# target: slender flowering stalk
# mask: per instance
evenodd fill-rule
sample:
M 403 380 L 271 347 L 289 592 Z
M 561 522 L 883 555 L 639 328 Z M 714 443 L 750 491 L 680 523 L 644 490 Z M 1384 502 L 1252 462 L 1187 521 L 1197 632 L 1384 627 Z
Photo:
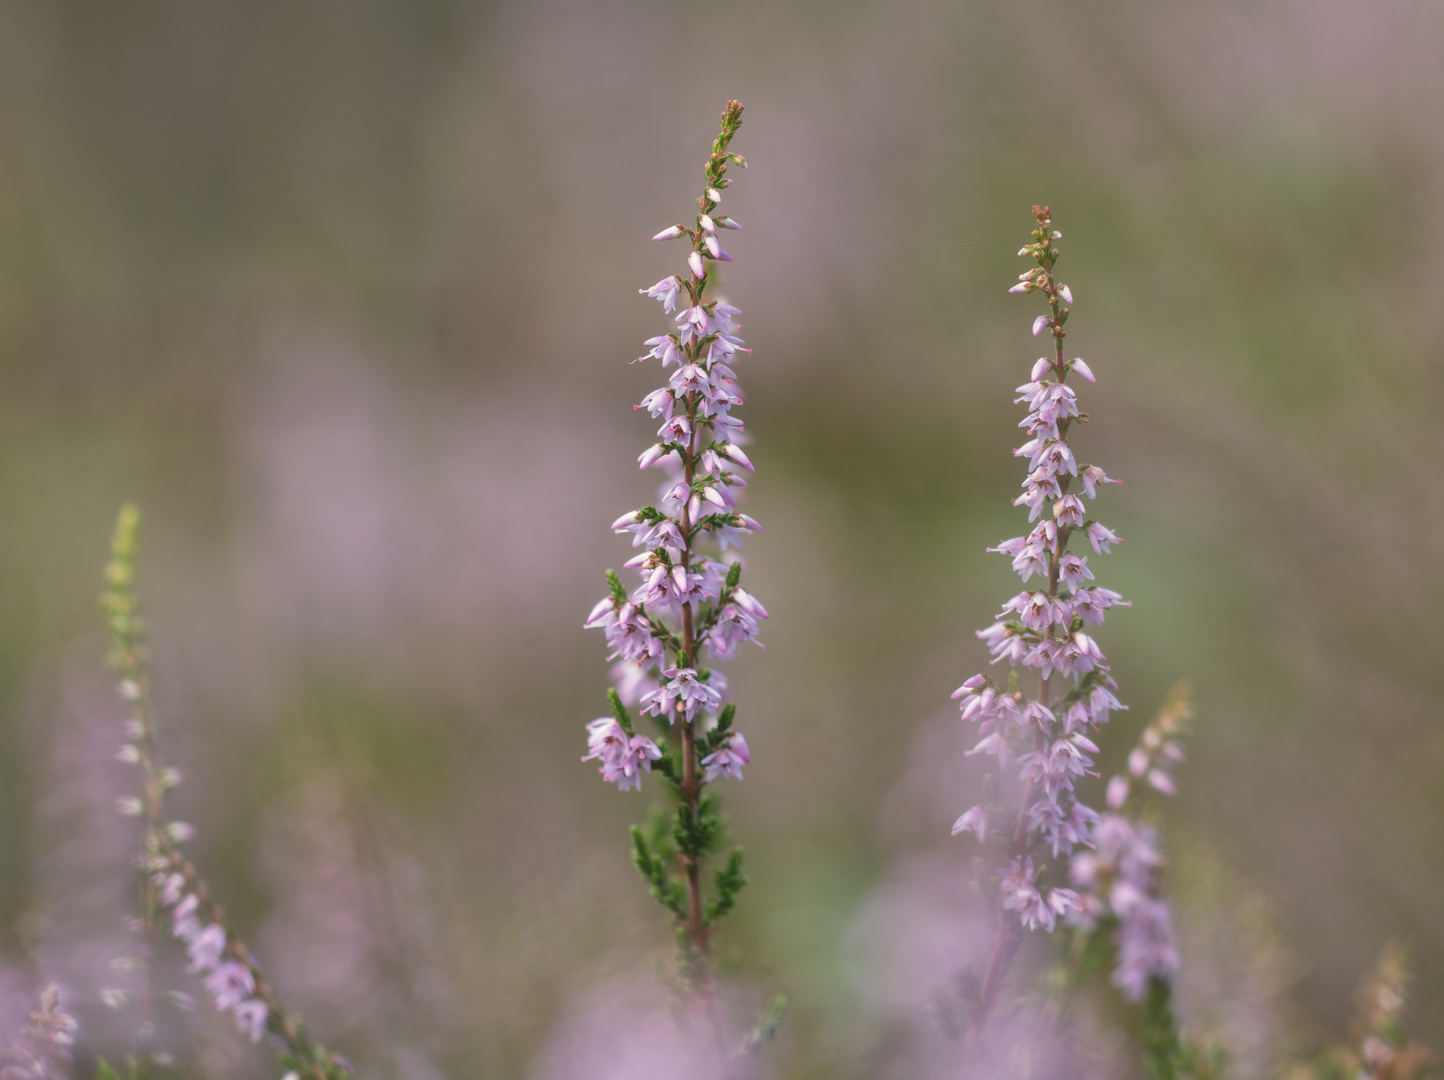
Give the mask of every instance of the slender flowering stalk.
M 1013 454 L 1027 461 L 1029 471 L 1015 504 L 1028 508 L 1031 531 L 988 550 L 1006 553 L 1025 585 L 1038 581 L 1006 602 L 995 623 L 978 633 L 997 663 L 1005 659 L 1013 670 L 1002 684 L 986 673 L 970 677 L 955 693 L 965 722 L 976 726 L 980 738 L 969 754 L 987 753 L 1022 782 L 1017 806 L 977 805 L 965 812 L 954 825 L 953 834 L 969 831 L 1000 850 L 1000 900 L 993 945 L 973 1015 L 972 1035 L 980 1035 L 994 1006 L 1023 929 L 1053 931 L 1058 920 L 1078 908 L 1079 894 L 1059 882 L 1045 864 L 1090 844 L 1099 815 L 1075 796 L 1074 783 L 1093 765 L 1094 735 L 1120 705 L 1104 655 L 1089 628 L 1102 623 L 1108 609 L 1125 603 L 1115 591 L 1096 585 L 1087 554 L 1068 550 L 1075 535 L 1101 555 L 1121 539 L 1089 514 L 1088 503 L 1110 479 L 1098 466 L 1080 464 L 1069 441 L 1074 424 L 1085 422 L 1070 375 L 1092 382 L 1095 375 L 1083 359 L 1065 360 L 1064 342 L 1073 294 L 1054 274 L 1061 234 L 1053 228 L 1049 208 L 1035 206 L 1033 240 L 1018 253 L 1035 261 L 1010 292 L 1044 294 L 1050 310 L 1032 321 L 1033 336 L 1049 335 L 1052 353 L 1037 359 L 1016 400 L 1029 410 L 1020 425 L 1028 438 Z M 1033 676 L 1026 690 L 1018 670 Z
M 30 1014 L 30 1021 L 22 1030 L 19 1042 L 4 1052 L 5 1064 L 0 1069 L 0 1080 L 64 1080 L 68 1075 L 77 1026 L 76 1021 L 60 1007 L 59 988 L 51 984 L 42 994 L 40 1008 Z
M 653 240 L 688 239 L 687 274 L 671 275 L 640 292 L 658 300 L 676 328 L 648 340 L 641 361 L 658 360 L 667 381 L 637 405 L 659 422 L 657 441 L 637 458 L 641 469 L 660 468 L 665 475 L 656 504 L 629 511 L 612 524 L 615 532 L 629 535 L 640 553 L 625 564 L 642 578 L 629 593 L 615 573 L 608 570 L 609 595 L 595 606 L 585 624 L 605 630 L 617 686 L 609 691 L 610 715 L 589 723 L 587 760 L 597 760 L 602 777 L 622 790 L 640 788 L 642 774 L 655 771 L 664 777 L 678 804 L 669 828 L 633 829 L 634 860 L 656 899 L 671 913 L 677 926 L 684 980 L 710 1012 L 719 1046 L 724 1038 L 716 1014 L 710 961 L 711 935 L 745 881 L 737 848 L 716 874 L 710 899 L 703 885 L 704 860 L 720 845 L 723 830 L 715 798 L 703 790 L 722 776 L 740 779 L 751 754 L 745 737 L 734 728 L 725 678 L 711 665 L 734 656 L 741 645 L 756 638 L 767 611 L 741 584 L 742 564 L 736 553 L 742 536 L 761 527 L 736 506 L 752 470 L 742 423 L 732 413 L 743 401 L 733 368 L 748 351 L 739 334 L 738 309 L 710 294 L 718 264 L 733 258 L 720 244 L 720 234 L 741 226 L 720 211 L 729 164 L 747 165 L 729 146 L 741 124 L 742 104 L 729 100 L 705 170 L 705 183 L 693 220 L 660 231 Z M 655 718 L 660 743 L 636 730 L 628 704 Z
M 1339 1054 L 1339 1062 L 1355 1080 L 1412 1080 L 1432 1070 L 1437 1058 L 1429 1049 L 1410 1039 L 1404 1031 L 1403 1020 L 1410 978 L 1406 953 L 1396 942 L 1389 942 L 1382 951 L 1376 968 L 1360 987 L 1353 1048 Z
M 300 1019 L 287 1012 L 249 951 L 179 845 L 195 835 L 191 825 L 169 819 L 164 808 L 164 795 L 179 782 L 179 775 L 160 760 L 151 696 L 145 628 L 134 583 L 139 513 L 132 504 L 120 511 L 101 601 L 112 635 L 110 665 L 120 678 L 119 691 L 130 707 L 125 742 L 117 756 L 120 761 L 137 766 L 141 775 L 141 796 L 121 798 L 118 809 L 123 815 L 141 818 L 144 826 L 139 864 L 144 872 L 144 913 L 152 923 L 160 910 L 169 913 L 174 935 L 186 946 L 191 972 L 199 976 L 215 1009 L 232 1013 L 239 1030 L 255 1042 L 268 1032 L 282 1045 L 281 1063 L 298 1075 L 319 1080 L 342 1080 L 354 1071 L 344 1059 L 310 1040 Z

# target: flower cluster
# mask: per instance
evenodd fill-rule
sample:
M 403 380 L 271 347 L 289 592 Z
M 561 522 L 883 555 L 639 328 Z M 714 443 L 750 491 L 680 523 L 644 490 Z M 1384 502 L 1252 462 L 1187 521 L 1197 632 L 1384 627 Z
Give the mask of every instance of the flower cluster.
M 0 1070 L 0 1080 L 62 1080 L 67 1074 L 66 1066 L 71 1060 L 77 1025 L 76 1020 L 60 1008 L 59 988 L 52 984 L 42 994 L 40 1008 L 30 1014 L 30 1022 L 23 1028 L 19 1044 L 5 1053 L 6 1063 Z
M 734 367 L 747 350 L 739 333 L 738 308 L 706 295 L 717 265 L 732 258 L 719 242 L 719 231 L 741 228 L 735 220 L 718 212 L 728 163 L 746 164 L 726 146 L 740 122 L 741 105 L 729 103 L 693 223 L 672 225 L 652 238 L 658 240 L 690 239 L 686 276 L 669 276 L 641 292 L 660 301 L 665 313 L 674 314 L 674 330 L 647 340 L 642 361 L 657 359 L 668 380 L 636 406 L 660 421 L 656 442 L 637 458 L 641 469 L 659 468 L 665 475 L 655 504 L 628 512 L 612 523 L 614 532 L 630 535 L 639 553 L 625 564 L 640 573 L 640 582 L 629 592 L 610 574 L 611 594 L 597 604 L 584 625 L 604 629 L 624 702 L 670 723 L 693 725 L 718 712 L 726 692 L 725 678 L 702 663 L 732 658 L 743 643 L 756 640 L 766 608 L 739 585 L 741 566 L 735 554 L 743 535 L 761 527 L 738 508 L 738 497 L 754 467 L 742 446 L 747 437 L 733 410 L 743 402 Z M 662 755 L 653 742 L 624 730 L 620 721 L 605 719 L 590 723 L 588 760 L 599 759 L 602 776 L 624 790 L 638 786 L 638 775 Z M 706 779 L 726 774 L 738 777 L 749 756 L 743 736 L 733 732 L 728 744 L 712 753 Z M 716 543 L 716 556 L 699 550 L 708 537 Z
M 630 733 L 617 719 L 606 717 L 591 722 L 588 726 L 588 740 L 590 752 L 583 760 L 601 760 L 600 771 L 607 782 L 615 782 L 622 791 L 640 788 L 640 771 L 650 771 L 651 762 L 661 758 L 661 752 L 651 739 Z
M 1034 241 L 1019 252 L 1037 263 L 1010 292 L 1042 292 L 1050 302 L 1050 313 L 1033 320 L 1034 336 L 1050 331 L 1054 354 L 1038 359 L 1015 401 L 1029 410 L 1020 425 L 1028 438 L 1013 454 L 1027 460 L 1029 471 L 1015 505 L 1028 507 L 1031 531 L 988 550 L 1005 553 L 1026 586 L 1036 575 L 1040 582 L 1008 600 L 992 626 L 978 632 L 994 660 L 1038 673 L 1036 694 L 1025 693 L 1015 671 L 1003 686 L 982 673 L 967 680 L 956 692 L 963 720 L 976 725 L 981 738 L 970 752 L 994 755 L 1003 769 L 1015 769 L 1024 787 L 1015 819 L 999 808 L 975 806 L 959 818 L 952 831 L 1010 836 L 1010 862 L 1001 880 L 1003 903 L 1028 929 L 1052 930 L 1058 917 L 1075 909 L 1079 898 L 1070 888 L 1040 886 L 1032 857 L 1035 846 L 1057 857 L 1089 844 L 1100 816 L 1076 797 L 1073 783 L 1090 769 L 1098 749 L 1091 737 L 1120 705 L 1105 657 L 1089 629 L 1103 622 L 1107 609 L 1125 604 L 1118 593 L 1094 584 L 1087 555 L 1068 551 L 1073 535 L 1084 536 L 1095 554 L 1107 553 L 1121 538 L 1090 516 L 1087 504 L 1110 479 L 1097 465 L 1080 465 L 1068 440 L 1072 424 L 1084 421 L 1069 375 L 1093 382 L 1093 372 L 1083 359 L 1064 360 L 1063 342 L 1073 294 L 1053 273 L 1059 238 L 1046 208 L 1035 207 Z
M 214 919 L 216 914 L 191 885 L 184 873 L 162 869 L 152 873 L 151 882 L 171 917 L 174 936 L 185 944 L 189 961 L 188 971 L 200 977 L 212 1004 L 217 1011 L 233 1013 L 238 1029 L 253 1042 L 258 1042 L 265 1031 L 269 1008 L 256 994 L 258 983 L 254 962 L 221 922 Z
M 1136 786 L 1140 783 L 1169 796 L 1177 793 L 1172 774 L 1185 755 L 1178 739 L 1192 714 L 1186 686 L 1181 685 L 1172 692 L 1154 722 L 1147 727 L 1128 759 L 1128 773 L 1114 776 L 1107 787 L 1107 809 L 1093 830 L 1095 849 L 1074 854 L 1068 872 L 1079 893 L 1078 904 L 1068 921 L 1092 932 L 1107 918 L 1117 923 L 1112 937 L 1118 953 L 1112 980 L 1130 1001 L 1144 998 L 1151 979 L 1171 980 L 1179 966 L 1168 903 L 1160 897 L 1159 871 L 1164 862 L 1159 831 L 1139 818 Z

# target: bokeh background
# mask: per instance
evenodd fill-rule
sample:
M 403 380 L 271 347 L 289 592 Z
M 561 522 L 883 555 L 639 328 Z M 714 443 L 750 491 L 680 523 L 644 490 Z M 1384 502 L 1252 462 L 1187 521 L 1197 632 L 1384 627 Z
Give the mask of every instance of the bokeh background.
M 756 472 L 747 509 L 767 527 L 747 548 L 749 580 L 773 613 L 764 640 L 730 671 L 755 764 L 725 794 L 754 882 L 720 939 L 742 1011 L 783 990 L 792 1006 L 770 1060 L 782 1077 L 926 1076 L 937 1047 L 923 1000 L 974 933 L 970 841 L 947 836 L 979 785 L 949 693 L 985 659 L 973 633 L 1016 588 L 1005 560 L 982 549 L 1018 532 L 1015 387 L 1033 362 L 1035 300 L 1009 296 L 1035 200 L 1053 205 L 1076 303 L 1070 343 L 1097 371 L 1081 452 L 1123 480 L 1099 509 L 1128 541 L 1099 575 L 1133 601 L 1101 635 L 1131 710 L 1106 734 L 1105 777 L 1177 678 L 1193 680 L 1199 714 L 1179 797 L 1164 808 L 1183 951 L 1182 1015 L 1230 1046 L 1235 1076 L 1266 1076 L 1344 1028 L 1355 986 L 1391 935 L 1413 953 L 1415 1032 L 1444 1042 L 1444 679 L 1440 293 L 1444 248 L 1444 11 L 1431 0 L 1100 0 L 666 3 L 269 0 L 6 1 L 0 10 L 0 973 L 8 1031 L 39 979 L 60 979 L 83 1024 L 83 1054 L 125 1052 L 125 1025 L 96 1002 L 125 950 L 132 828 L 110 809 L 127 784 L 94 597 L 116 508 L 132 497 L 145 509 L 142 564 L 169 754 L 187 774 L 175 807 L 200 830 L 194 854 L 290 1002 L 373 1076 L 608 1077 L 631 1041 L 664 1039 L 656 1001 L 670 936 L 628 863 L 624 834 L 659 791 L 619 795 L 578 760 L 606 683 L 603 641 L 580 622 L 630 548 L 606 526 L 651 490 L 632 464 L 652 430 L 630 407 L 657 381 L 655 366 L 628 366 L 660 315 L 635 289 L 679 268 L 678 253 L 646 238 L 688 211 L 723 100 L 748 104 L 736 148 L 750 159 L 726 203 L 743 223 L 724 282 L 756 351 L 743 371 Z M 200 1075 L 273 1076 L 274 1062 L 205 1012 L 173 1021 L 165 1036 Z

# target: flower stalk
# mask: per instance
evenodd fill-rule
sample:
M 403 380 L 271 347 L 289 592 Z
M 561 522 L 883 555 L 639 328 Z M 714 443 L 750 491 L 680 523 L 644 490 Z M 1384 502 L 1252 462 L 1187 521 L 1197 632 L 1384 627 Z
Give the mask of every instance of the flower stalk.
M 953 833 L 969 831 L 999 850 L 997 913 L 992 947 L 973 1007 L 970 1040 L 981 1038 L 1025 929 L 1050 931 L 1078 906 L 1078 894 L 1053 879 L 1044 859 L 1058 859 L 1089 843 L 1098 814 L 1075 796 L 1074 781 L 1089 771 L 1098 748 L 1091 738 L 1114 710 L 1121 709 L 1104 655 L 1088 628 L 1103 622 L 1107 609 L 1126 604 L 1116 592 L 1096 585 L 1086 555 L 1068 550 L 1074 536 L 1086 538 L 1096 556 L 1122 540 L 1089 515 L 1087 504 L 1110 479 L 1098 466 L 1079 464 L 1069 440 L 1074 423 L 1085 423 L 1070 376 L 1093 382 L 1093 371 L 1083 359 L 1065 360 L 1064 343 L 1073 298 L 1071 288 L 1054 276 L 1060 238 L 1047 207 L 1034 207 L 1033 241 L 1018 252 L 1035 263 L 1009 292 L 1044 294 L 1049 312 L 1033 319 L 1032 335 L 1048 334 L 1051 354 L 1038 358 L 1015 400 L 1029 409 L 1020 425 L 1029 437 L 1013 454 L 1028 461 L 1029 473 L 1014 504 L 1028 508 L 1031 531 L 988 550 L 1008 555 L 1025 585 L 1037 574 L 1043 587 L 1027 588 L 1008 601 L 992 626 L 978 632 L 996 663 L 1006 659 L 1013 670 L 1002 684 L 985 674 L 973 675 L 954 693 L 964 721 L 976 725 L 981 738 L 969 753 L 995 756 L 1000 771 L 1016 775 L 1021 788 L 1015 810 L 995 805 L 975 805 L 958 818 Z M 1037 674 L 1032 695 L 1025 692 L 1019 671 Z
M 159 752 L 156 720 L 152 702 L 146 631 L 135 586 L 139 511 L 129 503 L 119 513 L 101 601 L 111 634 L 110 667 L 119 677 L 119 692 L 129 707 L 125 741 L 117 759 L 140 768 L 140 795 L 121 799 L 117 809 L 124 815 L 143 819 L 143 831 L 139 864 L 143 871 L 143 917 L 148 930 L 153 928 L 159 911 L 169 912 L 174 935 L 186 945 L 191 971 L 200 976 L 213 1006 L 233 1014 L 239 1030 L 255 1042 L 268 1032 L 280 1043 L 282 1064 L 297 1075 L 315 1080 L 346 1080 L 353 1072 L 348 1062 L 311 1040 L 301 1020 L 285 1009 L 275 991 L 180 845 L 194 836 L 194 827 L 167 817 L 164 795 L 179 783 L 179 773 L 164 764 Z M 143 1007 L 149 1020 L 151 991 L 146 974 Z
M 683 981 L 708 1014 L 720 1050 L 726 1045 L 713 988 L 711 936 L 746 882 L 740 849 L 733 849 L 707 889 L 706 861 L 722 844 L 724 827 L 708 785 L 726 775 L 738 779 L 751 758 L 746 738 L 732 726 L 736 707 L 726 703 L 727 681 L 713 665 L 734 655 L 743 643 L 755 640 L 767 610 L 741 586 L 742 563 L 736 552 L 743 536 L 761 527 L 736 506 L 752 467 L 742 423 L 731 412 L 743 402 L 733 366 L 748 352 L 738 330 L 738 309 L 713 295 L 718 265 L 733 258 L 720 244 L 719 232 L 742 228 L 732 217 L 719 213 L 731 165 L 747 166 L 729 147 L 741 124 L 743 105 L 729 100 L 704 171 L 704 186 L 694 218 L 656 233 L 654 241 L 690 240 L 686 274 L 669 276 L 641 292 L 659 301 L 676 328 L 648 340 L 642 362 L 655 358 L 669 376 L 637 406 L 661 421 L 656 442 L 638 457 L 639 468 L 664 471 L 657 503 L 626 513 L 611 526 L 643 550 L 625 565 L 641 574 L 641 583 L 628 592 L 615 572 L 607 571 L 608 593 L 585 622 L 606 632 L 616 685 L 608 694 L 611 715 L 589 723 L 589 760 L 597 760 L 602 777 L 622 790 L 639 788 L 642 773 L 660 772 L 678 804 L 666 827 L 632 830 L 634 863 L 677 927 Z M 636 731 L 629 706 L 653 718 L 659 741 Z

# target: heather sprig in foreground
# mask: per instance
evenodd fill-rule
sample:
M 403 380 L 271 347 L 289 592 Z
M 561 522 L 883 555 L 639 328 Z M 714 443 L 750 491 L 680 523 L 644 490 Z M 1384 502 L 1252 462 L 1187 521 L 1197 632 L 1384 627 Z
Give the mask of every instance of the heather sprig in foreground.
M 712 666 L 755 639 L 767 610 L 741 586 L 742 564 L 735 554 L 743 536 L 761 527 L 736 506 L 753 465 L 743 448 L 743 425 L 732 413 L 743 402 L 733 367 L 746 352 L 737 321 L 738 309 L 710 294 L 719 264 L 733 258 L 721 245 L 720 232 L 741 227 L 721 210 L 729 165 L 746 162 L 728 148 L 741 123 L 742 104 L 729 101 L 705 169 L 705 185 L 692 220 L 660 231 L 653 240 L 690 240 L 685 274 L 669 276 L 641 292 L 658 300 L 675 328 L 648 340 L 641 361 L 658 360 L 667 380 L 638 405 L 660 422 L 656 442 L 637 459 L 641 469 L 660 468 L 665 475 L 656 503 L 624 514 L 612 526 L 642 550 L 625 565 L 640 574 L 640 583 L 628 591 L 616 573 L 608 571 L 609 595 L 596 605 L 586 624 L 606 631 L 617 686 L 609 691 L 610 715 L 588 724 L 588 760 L 598 760 L 602 777 L 624 791 L 640 787 L 642 773 L 658 772 L 676 801 L 675 811 L 648 830 L 633 828 L 633 862 L 677 927 L 684 981 L 709 1014 L 719 1050 L 725 1042 L 712 985 L 711 935 L 745 883 L 740 849 L 734 849 L 715 874 L 710 891 L 704 887 L 704 863 L 723 843 L 724 827 L 707 785 L 725 776 L 740 779 L 751 758 L 746 738 L 732 726 L 736 707 L 725 703 L 727 680 Z M 654 720 L 657 738 L 639 732 L 629 704 Z

